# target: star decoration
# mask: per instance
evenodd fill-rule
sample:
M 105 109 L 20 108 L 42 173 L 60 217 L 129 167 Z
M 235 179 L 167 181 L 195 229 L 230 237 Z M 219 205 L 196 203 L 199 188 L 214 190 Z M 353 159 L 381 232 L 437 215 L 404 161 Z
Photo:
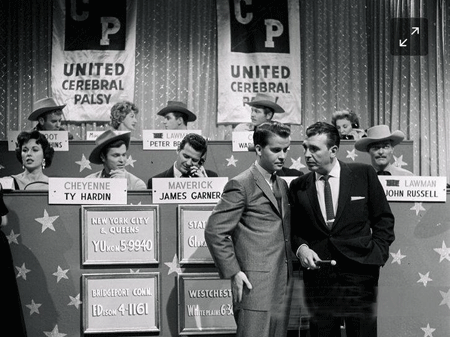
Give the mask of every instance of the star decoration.
M 292 164 L 289 168 L 293 169 L 302 170 L 300 169 L 307 167 L 301 163 L 301 157 L 300 157 L 296 159 L 291 158 Z
M 132 156 L 130 155 L 126 160 L 125 166 L 131 165 L 130 166 L 134 167 L 134 162 L 135 164 L 136 160 L 133 160 Z
M 44 330 L 45 335 L 48 337 L 63 337 L 67 335 L 68 334 L 60 333 L 59 332 L 58 325 L 55 325 L 54 329 L 50 332 L 45 332 Z
M 402 155 L 398 157 L 396 157 L 394 156 L 395 163 L 394 161 L 393 166 L 399 167 L 402 168 L 400 167 L 409 165 L 407 163 L 403 161 L 403 155 Z
M 166 262 L 165 265 L 169 267 L 168 275 L 174 272 L 177 274 L 181 273 L 181 269 L 180 267 L 178 258 L 176 254 L 175 254 L 173 259 L 172 262 Z
M 227 165 L 228 166 L 232 166 L 236 167 L 236 163 L 238 160 L 234 158 L 234 156 L 233 154 L 230 158 L 226 158 L 227 162 L 228 162 Z
M 450 246 L 448 249 L 444 241 L 442 243 L 442 247 L 440 248 L 434 248 L 433 250 L 440 254 L 440 258 L 439 263 L 443 261 L 445 259 L 449 261 L 450 261 Z
M 353 151 L 348 151 L 347 149 L 347 154 L 346 158 L 351 158 L 353 162 L 354 160 L 355 162 L 355 158 L 359 155 L 356 154 L 356 149 L 351 150 Z
M 433 280 L 430 278 L 429 277 L 430 272 L 425 273 L 427 274 L 421 274 L 419 271 L 420 279 L 416 282 L 419 283 L 424 283 L 422 284 L 426 287 L 428 282 Z
M 138 205 L 142 205 L 142 203 L 140 200 L 139 203 L 135 204 Z M 130 202 L 130 205 L 134 205 L 134 204 Z
M 62 269 L 59 265 L 56 273 L 51 274 L 57 277 L 57 284 L 63 278 L 68 279 L 67 275 L 66 274 L 69 270 L 70 269 L 62 270 Z
M 82 159 L 79 161 L 74 162 L 79 165 L 80 165 L 80 171 L 78 172 L 82 172 L 85 168 L 92 170 L 91 166 L 90 165 L 90 161 L 86 159 L 85 155 L 83 153 L 82 155 Z
M 19 234 L 15 234 L 13 230 L 12 229 L 10 235 L 7 236 L 8 242 L 10 245 L 13 241 L 13 243 L 18 244 L 18 242 L 17 237 L 21 235 Z
M 421 328 L 425 333 L 424 337 L 433 337 L 432 334 L 436 329 L 430 327 L 429 323 L 428 322 L 427 327 L 423 328 Z
M 42 228 L 41 233 L 42 233 L 48 228 L 54 231 L 55 231 L 55 229 L 53 225 L 53 222 L 60 216 L 51 216 L 50 218 L 46 209 L 44 209 L 44 217 L 40 218 L 36 218 L 35 220 L 43 225 Z
M 73 297 L 69 295 L 70 300 L 71 300 L 69 304 L 68 302 L 68 306 L 72 305 L 76 307 L 78 310 L 80 303 L 81 305 L 82 301 L 80 301 L 80 294 L 79 294 L 75 297 Z
M 139 274 L 140 273 L 140 269 L 138 269 L 135 271 L 134 272 L 131 268 L 130 270 L 130 274 Z
M 400 251 L 400 248 L 397 253 L 390 253 L 393 258 L 392 262 L 390 263 L 392 264 L 396 262 L 400 265 L 401 264 L 401 260 L 406 257 L 406 255 L 402 255 Z
M 446 293 L 442 291 L 440 291 L 440 293 L 443 298 L 443 299 L 439 305 L 443 305 L 446 304 L 449 308 L 450 310 L 450 288 L 449 291 Z
M 410 208 L 410 210 L 415 210 L 416 214 L 416 216 L 418 215 L 420 211 L 426 211 L 424 207 L 423 207 L 421 202 L 418 203 L 416 202 L 413 207 Z
M 26 274 L 32 270 L 28 270 L 25 266 L 25 263 L 22 263 L 24 264 L 20 267 L 15 266 L 18 271 L 18 273 L 16 277 L 17 278 L 22 277 L 25 281 L 26 279 Z
M 35 303 L 33 299 L 32 298 L 31 304 L 26 305 L 30 310 L 30 316 L 34 313 L 40 314 L 39 311 L 39 307 L 43 304 L 39 304 Z

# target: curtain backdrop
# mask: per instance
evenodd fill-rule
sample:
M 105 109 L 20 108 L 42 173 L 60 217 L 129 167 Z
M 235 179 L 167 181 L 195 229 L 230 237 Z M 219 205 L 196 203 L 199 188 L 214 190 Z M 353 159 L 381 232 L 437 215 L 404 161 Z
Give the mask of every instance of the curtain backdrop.
M 303 139 L 305 127 L 318 120 L 330 121 L 332 112 L 337 109 L 352 109 L 360 115 L 362 127 L 368 127 L 381 123 L 389 125 L 392 130 L 401 129 L 414 143 L 414 170 L 417 175 L 450 175 L 450 144 L 448 111 L 450 107 L 450 0 L 299 0 L 301 17 L 302 115 L 303 125 L 293 127 L 293 139 Z M 138 115 L 140 129 L 156 129 L 162 127 L 162 119 L 155 114 L 170 100 L 184 101 L 199 117 L 189 128 L 202 130 L 204 135 L 215 140 L 230 138 L 231 126 L 216 126 L 217 96 L 217 35 L 216 2 L 209 0 L 137 0 L 135 103 L 141 108 Z M 51 56 L 52 1 L 9 0 L 0 2 L 0 139 L 6 139 L 7 130 L 30 129 L 33 125 L 27 120 L 33 101 L 51 94 L 50 80 Z M 389 21 L 397 17 L 427 17 L 429 25 L 429 54 L 424 57 L 391 56 L 389 48 Z M 103 130 L 105 125 L 91 123 L 69 124 L 70 131 L 83 138 L 87 130 Z M 140 138 L 141 130 L 135 135 Z

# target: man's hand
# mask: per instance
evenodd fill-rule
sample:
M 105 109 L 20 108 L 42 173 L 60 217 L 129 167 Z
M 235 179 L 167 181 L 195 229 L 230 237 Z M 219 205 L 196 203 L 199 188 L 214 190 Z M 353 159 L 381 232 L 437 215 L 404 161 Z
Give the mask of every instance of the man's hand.
M 123 169 L 117 169 L 115 170 L 111 170 L 110 173 L 111 178 L 126 178 L 125 174 L 125 170 Z
M 233 297 L 233 302 L 239 303 L 242 299 L 243 290 L 244 288 L 244 283 L 247 288 L 251 290 L 252 286 L 247 277 L 245 273 L 241 271 L 240 271 L 231 277 L 231 286 Z
M 319 257 L 316 252 L 311 249 L 306 245 L 304 245 L 300 247 L 298 252 L 296 252 L 300 255 L 298 257 L 302 266 L 307 269 L 319 269 L 320 267 L 316 265 L 315 261 L 322 261 Z
M 192 177 L 199 177 L 204 178 L 202 177 L 207 177 L 206 173 L 203 167 L 204 166 L 191 166 L 190 170 L 189 171 L 189 175 Z

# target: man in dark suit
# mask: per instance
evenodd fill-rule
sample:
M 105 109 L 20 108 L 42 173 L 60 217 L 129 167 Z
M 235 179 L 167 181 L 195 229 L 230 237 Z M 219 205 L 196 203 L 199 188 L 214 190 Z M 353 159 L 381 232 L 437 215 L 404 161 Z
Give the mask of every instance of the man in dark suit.
M 303 144 L 306 164 L 311 172 L 292 181 L 290 186 L 291 208 L 292 246 L 304 270 L 305 299 L 310 313 L 310 333 L 312 337 L 340 336 L 340 322 L 345 321 L 347 336 L 377 337 L 376 303 L 379 269 L 388 260 L 390 244 L 394 241 L 394 217 L 391 211 L 383 189 L 373 168 L 367 164 L 353 163 L 346 164 L 337 160 L 340 141 L 339 133 L 332 124 L 317 122 L 306 129 L 307 137 Z
M 237 324 L 237 337 L 263 337 L 286 336 L 291 299 L 292 253 L 290 242 L 290 213 L 287 195 L 287 183 L 275 174 L 283 166 L 290 143 L 290 128 L 280 123 L 264 123 L 253 134 L 256 153 L 256 162 L 248 169 L 232 179 L 226 184 L 221 198 L 209 218 L 205 230 L 205 238 L 209 249 L 222 278 L 230 278 L 233 297 L 234 318 Z
M 154 176 L 148 180 L 148 189 L 152 189 L 152 178 L 179 178 L 190 177 L 194 178 L 203 177 L 218 177 L 217 173 L 213 171 L 205 169 L 203 165 L 206 160 L 207 148 L 207 142 L 203 136 L 193 133 L 189 133 L 182 140 L 177 150 L 177 158 L 174 164 L 166 170 Z

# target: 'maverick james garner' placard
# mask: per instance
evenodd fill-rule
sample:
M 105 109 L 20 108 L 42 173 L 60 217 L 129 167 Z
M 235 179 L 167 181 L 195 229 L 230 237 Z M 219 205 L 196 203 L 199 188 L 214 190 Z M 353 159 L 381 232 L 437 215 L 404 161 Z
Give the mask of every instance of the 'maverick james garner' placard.
M 129 264 L 153 264 L 159 262 L 159 206 L 155 205 L 126 205 L 124 206 L 82 206 L 82 260 L 84 265 Z
M 135 274 L 115 273 L 91 274 L 83 274 L 82 278 L 83 290 L 83 327 L 85 333 L 123 332 L 148 332 L 160 330 L 160 302 L 159 298 L 160 294 L 159 273 L 149 273 L 144 272 Z

